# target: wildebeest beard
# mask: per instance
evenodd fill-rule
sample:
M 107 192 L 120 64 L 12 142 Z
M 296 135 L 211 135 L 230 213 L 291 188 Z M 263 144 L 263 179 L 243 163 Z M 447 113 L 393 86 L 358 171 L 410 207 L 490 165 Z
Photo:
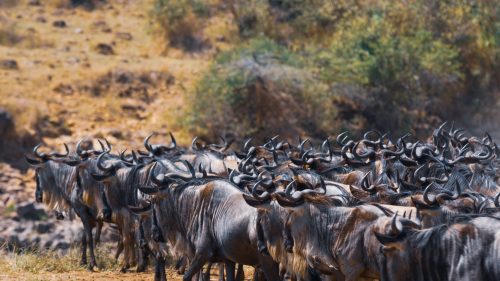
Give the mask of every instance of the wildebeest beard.
M 35 196 L 38 198 L 41 196 L 44 203 L 50 208 L 59 212 L 68 211 L 70 210 L 70 198 L 71 194 L 76 187 L 76 168 L 66 165 L 66 164 L 53 161 L 44 162 L 41 167 L 37 167 L 36 170 L 37 188 Z

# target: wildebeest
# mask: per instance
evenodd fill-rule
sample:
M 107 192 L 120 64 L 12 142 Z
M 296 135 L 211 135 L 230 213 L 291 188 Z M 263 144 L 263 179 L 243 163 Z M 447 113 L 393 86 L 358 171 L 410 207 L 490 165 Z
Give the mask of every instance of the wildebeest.
M 388 232 L 381 229 L 373 229 L 377 238 L 383 245 L 379 248 L 385 259 L 382 265 L 381 281 L 411 280 L 409 281 L 425 280 L 435 281 L 460 280 L 500 280 L 500 274 L 500 239 L 498 230 L 500 229 L 500 219 L 493 217 L 472 217 L 459 218 L 453 223 L 439 225 L 428 229 L 421 230 L 405 227 L 396 220 Z
M 146 150 L 138 153 L 114 155 L 105 149 L 86 158 L 80 148 L 77 160 L 63 155 L 39 155 L 35 162 L 43 160 L 77 166 L 75 172 L 68 166 L 70 178 L 59 175 L 61 183 L 73 181 L 71 189 L 84 193 L 76 197 L 92 209 L 92 217 L 97 221 L 108 220 L 118 224 L 125 253 L 123 269 L 133 265 L 135 260 L 139 260 L 138 270 L 146 270 L 149 254 L 155 259 L 155 280 L 166 280 L 166 255 L 180 256 L 185 280 L 198 278 L 204 265 L 220 262 L 226 265 L 227 279 L 235 280 L 235 263 L 256 266 L 256 280 L 263 271 L 266 280 L 288 279 L 299 280 L 358 280 L 364 278 L 404 281 L 406 276 L 396 273 L 398 260 L 383 244 L 403 248 L 427 228 L 436 229 L 443 225 L 456 227 L 462 215 L 476 216 L 460 222 L 476 229 L 479 237 L 493 237 L 493 233 L 477 222 L 498 217 L 500 205 L 497 147 L 488 135 L 483 138 L 467 138 L 463 133 L 443 125 L 435 130 L 430 138 L 422 141 L 405 134 L 394 143 L 385 135 L 372 130 L 356 141 L 341 133 L 333 144 L 327 139 L 316 148 L 311 140 L 301 140 L 295 145 L 276 136 L 262 145 L 252 146 L 250 140 L 245 141 L 242 151 L 231 151 L 229 142 L 222 138 L 222 144 L 203 144 L 195 137 L 189 150 L 178 147 L 172 133 L 170 145 L 150 144 L 150 136 L 143 141 Z M 428 263 L 423 270 L 435 275 L 441 263 Z M 478 276 L 471 267 L 465 267 L 461 276 Z M 498 258 L 489 252 L 478 251 L 480 259 Z M 452 243 L 445 237 L 436 237 L 436 243 Z M 35 197 L 39 197 L 45 184 L 39 184 Z M 89 196 L 97 201 L 90 204 Z
M 100 206 L 103 206 L 101 193 L 97 192 L 93 192 L 89 193 L 89 190 L 81 188 L 81 177 L 77 168 L 67 165 L 64 161 L 69 152 L 67 145 L 65 145 L 66 150 L 65 154 L 52 153 L 47 155 L 39 152 L 40 144 L 34 148 L 33 153 L 36 158 L 27 156 L 26 160 L 35 167 L 36 188 L 35 195 L 37 202 L 43 202 L 50 208 L 59 212 L 73 210 L 81 220 L 84 228 L 84 232 L 82 236 L 82 253 L 81 264 L 87 264 L 87 244 L 89 248 L 90 262 L 87 269 L 92 270 L 96 265 L 96 261 L 94 251 L 94 240 L 92 230 L 98 223 L 97 217 L 99 212 L 96 202 L 101 202 Z

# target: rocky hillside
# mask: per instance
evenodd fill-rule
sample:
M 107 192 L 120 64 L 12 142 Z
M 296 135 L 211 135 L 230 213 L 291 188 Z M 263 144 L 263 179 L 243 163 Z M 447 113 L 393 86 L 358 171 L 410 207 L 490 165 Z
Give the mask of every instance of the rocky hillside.
M 155 33 L 149 21 L 149 13 L 153 4 L 151 0 L 135 1 L 120 0 L 110 1 L 95 1 L 94 7 L 81 6 L 73 7 L 69 1 L 29 0 L 16 1 L 0 0 L 0 245 L 7 241 L 16 246 L 25 246 L 32 243 L 55 249 L 66 249 L 72 241 L 80 240 L 81 227 L 77 220 L 56 220 L 53 214 L 34 202 L 34 175 L 22 156 L 38 143 L 43 143 L 47 149 L 60 149 L 63 142 L 74 144 L 78 139 L 105 137 L 118 148 L 138 146 L 143 138 L 152 131 L 166 133 L 171 129 L 182 143 L 188 140 L 170 120 L 178 113 L 183 104 L 183 93 L 193 85 L 198 73 L 208 65 L 203 53 L 196 56 L 185 55 L 181 52 L 171 51 L 166 55 L 164 45 Z M 109 230 L 105 236 L 113 234 Z

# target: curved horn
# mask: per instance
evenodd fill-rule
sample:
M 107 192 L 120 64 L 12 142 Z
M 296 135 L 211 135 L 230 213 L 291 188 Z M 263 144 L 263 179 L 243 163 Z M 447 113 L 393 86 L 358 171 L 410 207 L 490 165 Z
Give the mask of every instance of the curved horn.
M 252 140 L 252 138 L 249 138 L 249 139 L 245 141 L 243 148 L 244 152 L 247 153 L 250 148 L 250 143 Z
M 346 131 L 342 133 L 337 136 L 336 141 L 339 146 L 344 146 L 344 142 L 348 136 L 347 137 L 348 132 Z
M 105 153 L 100 154 L 97 159 L 97 166 L 99 169 L 108 173 L 112 172 L 114 170 L 114 166 L 112 165 L 108 166 L 107 168 L 105 165 L 104 167 L 102 162 L 104 154 L 105 155 L 109 153 L 107 152 L 103 152 Z
M 429 196 L 430 186 L 431 188 L 432 184 L 431 182 L 425 189 L 423 195 L 423 199 L 426 204 L 430 206 L 436 203 L 436 198 L 430 199 Z
M 460 185 L 458 180 L 456 180 L 455 183 L 457 191 L 455 194 L 451 194 L 448 192 L 444 192 L 436 196 L 438 200 L 454 200 L 458 199 L 461 193 L 461 190 Z
M 76 147 L 76 152 L 78 156 L 84 156 L 83 153 L 82 149 L 81 148 L 81 144 L 83 141 L 83 139 L 81 139 L 77 142 Z
M 125 153 L 127 150 L 128 149 L 124 149 L 120 154 L 120 157 L 121 161 L 122 161 L 129 164 L 133 164 L 133 160 L 130 160 L 126 158 Z
M 257 193 L 257 189 L 258 185 L 263 181 L 261 180 L 259 180 L 253 185 L 252 190 L 252 196 L 257 199 L 261 201 L 266 201 L 270 199 L 271 198 L 271 194 L 269 192 L 265 191 L 260 195 Z
M 43 158 L 47 156 L 43 153 L 40 154 L 38 151 L 38 150 L 41 146 L 43 144 L 39 143 L 41 144 L 36 145 L 33 150 L 33 154 L 38 158 Z
M 61 154 L 54 152 L 50 153 L 49 156 L 52 157 L 65 157 L 69 155 L 69 149 L 66 143 L 64 143 L 65 151 L 66 151 L 65 154 Z
M 154 184 L 158 186 L 168 186 L 168 185 L 170 182 L 165 176 L 161 174 L 157 176 L 157 175 L 154 174 L 154 171 L 156 167 L 159 162 L 155 162 L 151 168 L 149 173 L 149 177 Z
M 173 132 L 169 132 L 169 133 L 171 140 L 171 144 L 167 148 L 171 150 L 175 149 L 177 146 L 176 140 L 173 134 L 171 133 Z
M 153 133 L 151 134 L 145 138 L 143 143 L 144 145 L 144 146 L 148 152 L 151 152 L 152 148 L 151 144 L 149 144 L 149 142 L 150 138 L 155 134 Z
M 393 217 L 391 223 L 391 231 L 394 236 L 397 236 L 401 234 L 403 230 L 402 227 L 401 223 L 398 222 L 397 217 L 398 214 L 396 213 Z
M 500 207 L 500 192 L 495 196 L 494 201 L 495 208 L 496 207 Z
M 150 201 L 146 201 L 146 205 L 142 207 L 140 207 L 128 205 L 128 209 L 132 212 L 138 214 L 146 212 L 151 210 L 152 206 L 151 202 Z
M 370 186 L 369 182 L 368 181 L 368 177 L 371 173 L 371 171 L 368 171 L 363 177 L 361 183 L 361 187 L 363 190 L 371 193 L 375 191 L 375 186 L 373 185 Z

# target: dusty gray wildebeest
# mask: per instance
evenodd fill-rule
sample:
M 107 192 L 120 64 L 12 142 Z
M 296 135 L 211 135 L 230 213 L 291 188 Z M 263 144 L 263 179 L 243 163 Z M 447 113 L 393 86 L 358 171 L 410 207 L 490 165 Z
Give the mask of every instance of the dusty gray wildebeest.
M 33 156 L 26 155 L 26 159 L 35 169 L 36 190 L 35 195 L 37 202 L 43 202 L 50 208 L 60 212 L 63 211 L 73 210 L 81 220 L 84 228 L 84 232 L 82 236 L 82 253 L 81 264 L 87 264 L 87 246 L 89 247 L 90 261 L 87 269 L 92 270 L 96 265 L 96 261 L 94 251 L 94 242 L 92 229 L 99 224 L 98 215 L 105 207 L 101 193 L 96 189 L 93 190 L 85 189 L 81 186 L 81 178 L 77 168 L 71 166 L 66 164 L 67 158 L 69 151 L 66 144 L 66 154 L 53 153 L 47 154 L 38 152 L 41 145 L 37 145 L 33 150 Z
M 379 263 L 377 251 L 379 244 L 370 230 L 373 226 L 387 222 L 390 218 L 391 211 L 378 205 L 367 204 L 358 202 L 356 206 L 346 207 L 342 206 L 345 201 L 332 196 L 325 196 L 325 187 L 324 183 L 312 190 L 308 189 L 295 192 L 281 192 L 269 193 L 265 191 L 259 195 L 256 191 L 251 195 L 245 195 L 246 202 L 259 210 L 259 218 L 258 223 L 268 250 L 271 256 L 290 274 L 294 274 L 301 280 L 311 280 L 317 278 L 317 274 L 332 275 L 333 280 L 357 280 L 362 277 L 367 278 L 379 278 Z M 417 226 L 413 221 L 404 219 L 405 224 Z
M 448 223 L 421 230 L 405 227 L 395 218 L 390 227 L 374 229 L 375 235 L 381 243 L 380 252 L 385 256 L 382 264 L 381 281 L 397 281 L 401 280 L 418 281 L 485 280 L 489 281 L 500 280 L 500 238 L 498 230 L 500 229 L 500 219 L 495 217 L 471 215 L 458 217 Z
M 158 225 L 164 238 L 170 241 L 172 245 L 183 245 L 179 248 L 189 260 L 189 265 L 184 275 L 184 280 L 189 280 L 198 273 L 206 262 L 226 262 L 227 280 L 234 280 L 234 262 L 259 267 L 264 273 L 267 280 L 278 280 L 278 265 L 269 257 L 261 254 L 257 249 L 257 236 L 255 226 L 255 222 L 257 214 L 256 210 L 245 203 L 240 189 L 227 180 L 222 178 L 209 176 L 202 178 L 195 178 L 194 168 L 190 167 L 190 174 L 169 172 L 157 175 L 155 168 L 151 169 L 151 181 L 159 187 L 140 187 L 141 192 L 154 196 L 148 209 L 156 214 L 158 221 Z

